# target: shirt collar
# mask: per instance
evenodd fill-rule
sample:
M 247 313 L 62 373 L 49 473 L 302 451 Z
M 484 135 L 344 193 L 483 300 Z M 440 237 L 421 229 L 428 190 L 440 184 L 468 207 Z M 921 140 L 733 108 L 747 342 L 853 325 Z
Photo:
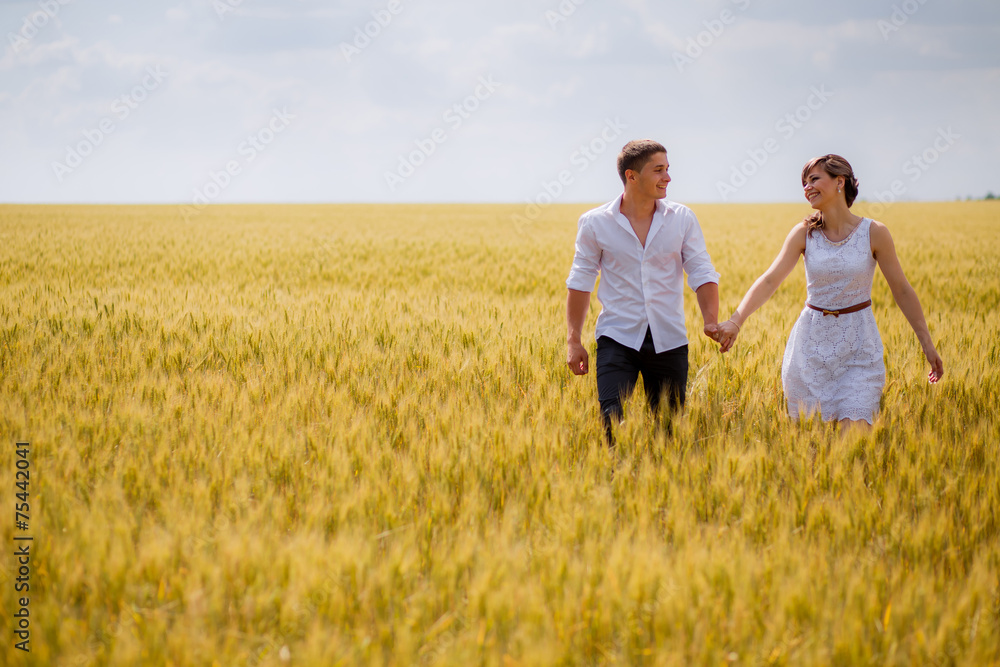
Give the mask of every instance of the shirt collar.
M 646 245 L 648 246 L 652 239 L 666 221 L 666 215 L 671 209 L 670 202 L 664 198 L 655 201 L 655 209 L 649 232 L 647 236 Z M 634 236 L 634 232 L 628 219 L 621 211 L 621 206 L 623 201 L 624 193 L 611 203 L 610 212 L 617 223 L 626 231 Z
M 661 199 L 655 201 L 656 209 L 656 213 L 654 213 L 654 220 L 657 213 L 665 217 L 668 211 L 671 207 L 672 203 L 665 198 Z M 623 214 L 621 212 L 621 206 L 623 201 L 624 193 L 616 198 L 611 204 L 611 211 L 613 215 L 620 215 L 624 218 Z

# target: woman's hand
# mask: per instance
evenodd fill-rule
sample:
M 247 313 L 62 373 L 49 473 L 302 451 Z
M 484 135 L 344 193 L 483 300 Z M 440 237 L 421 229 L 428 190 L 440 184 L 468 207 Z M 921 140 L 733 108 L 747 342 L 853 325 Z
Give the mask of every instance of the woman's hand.
M 928 375 L 929 383 L 937 383 L 943 376 L 944 372 L 942 359 L 934 347 L 930 345 L 929 349 L 925 349 L 924 352 L 927 359 L 931 366 L 931 370 Z
M 721 352 L 725 353 L 732 347 L 739 333 L 740 328 L 732 319 L 724 321 L 718 325 L 717 337 L 716 340 L 721 344 Z

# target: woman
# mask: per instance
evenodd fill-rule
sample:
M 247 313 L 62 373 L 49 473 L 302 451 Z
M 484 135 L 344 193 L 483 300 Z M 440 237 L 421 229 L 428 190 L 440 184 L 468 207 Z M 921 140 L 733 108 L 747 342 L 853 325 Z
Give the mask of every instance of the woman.
M 783 358 L 782 379 L 789 414 L 795 420 L 801 410 L 807 414 L 818 410 L 825 421 L 835 420 L 843 424 L 874 422 L 885 381 L 882 344 L 871 307 L 871 290 L 876 263 L 885 277 L 895 300 L 915 332 L 930 365 L 929 382 L 936 383 L 943 375 L 943 363 L 932 341 L 918 298 L 902 271 L 889 231 L 883 224 L 854 214 L 849 210 L 858 193 L 858 183 L 847 160 L 832 154 L 810 160 L 801 171 L 804 195 L 816 211 L 792 229 L 770 268 L 754 282 L 729 320 L 719 325 L 717 338 L 724 353 L 731 348 L 745 320 L 771 297 L 803 254 L 807 281 L 807 301 L 790 335 Z

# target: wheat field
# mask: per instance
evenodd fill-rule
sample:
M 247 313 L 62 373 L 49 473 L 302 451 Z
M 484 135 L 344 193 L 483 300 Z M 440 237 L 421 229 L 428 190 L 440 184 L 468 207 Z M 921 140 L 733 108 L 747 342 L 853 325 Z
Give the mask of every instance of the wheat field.
M 0 206 L 0 420 L 4 558 L 0 560 L 0 663 L 52 665 L 862 665 L 1000 665 L 1000 418 L 1000 205 L 990 202 L 893 205 L 876 216 L 888 225 L 945 363 L 945 379 L 931 387 L 919 344 L 877 272 L 872 306 L 885 343 L 888 380 L 881 413 L 872 430 L 840 430 L 818 421 L 791 422 L 783 412 L 780 354 L 806 294 L 801 263 L 771 301 L 747 322 L 734 350 L 724 356 L 703 336 L 693 293 L 686 293 L 691 367 L 687 408 L 669 431 L 648 413 L 640 392 L 628 404 L 615 451 L 603 446 L 594 377 L 574 378 L 565 366 L 565 284 L 581 205 L 552 205 L 531 221 L 520 206 L 211 206 L 186 221 L 175 206 Z M 807 205 L 695 206 L 721 281 L 722 317 L 726 317 L 807 209 Z M 30 654 L 17 648 L 14 537 L 30 534 Z M 30 529 L 14 528 L 17 441 L 30 441 Z M 593 353 L 594 297 L 585 342 Z

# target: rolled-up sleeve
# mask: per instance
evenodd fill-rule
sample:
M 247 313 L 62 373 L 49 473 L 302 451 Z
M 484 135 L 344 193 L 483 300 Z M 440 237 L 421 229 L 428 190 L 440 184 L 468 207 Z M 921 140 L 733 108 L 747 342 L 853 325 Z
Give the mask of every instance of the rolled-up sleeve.
M 689 287 L 695 291 L 704 284 L 711 283 L 718 283 L 720 276 L 715 270 L 710 258 L 702 231 L 694 213 L 689 211 L 687 218 L 687 227 L 682 246 L 682 264 L 687 277 Z
M 592 292 L 594 288 L 600 269 L 601 250 L 597 242 L 592 224 L 588 224 L 587 217 L 582 217 L 579 222 L 573 262 L 566 284 L 569 289 L 585 292 Z

